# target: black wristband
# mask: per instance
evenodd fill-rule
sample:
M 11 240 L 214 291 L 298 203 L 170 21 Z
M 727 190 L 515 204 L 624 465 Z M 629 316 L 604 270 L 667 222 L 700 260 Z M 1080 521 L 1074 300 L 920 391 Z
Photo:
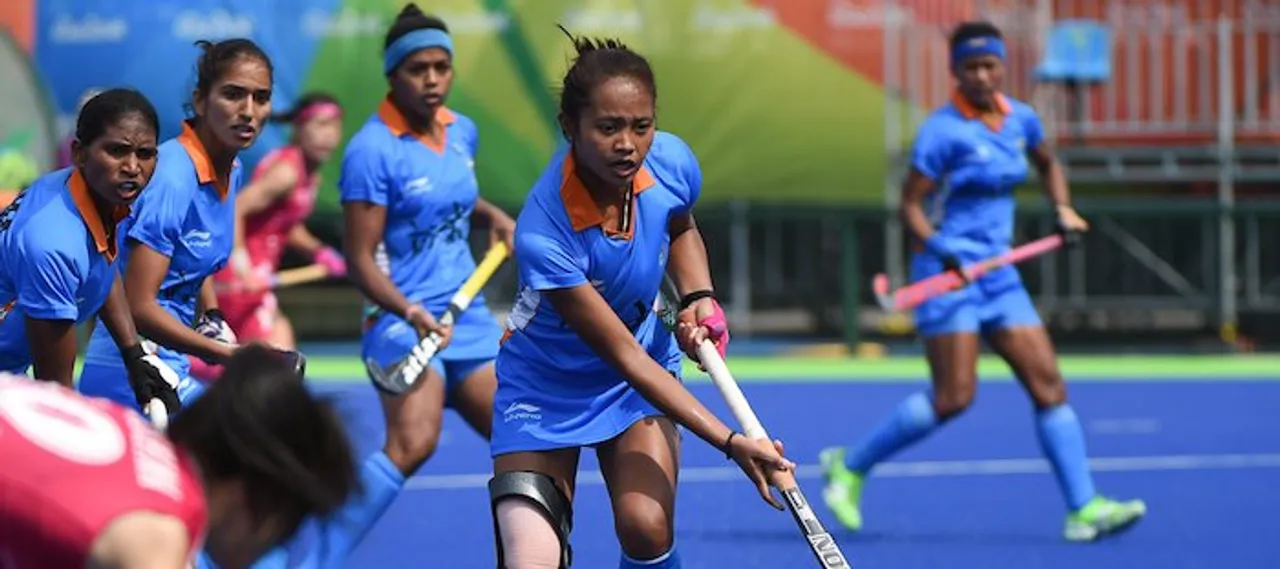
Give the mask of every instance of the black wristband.
M 217 308 L 214 308 L 203 311 L 203 317 L 209 319 L 225 320 L 223 313 Z
M 694 291 L 681 298 L 681 310 L 688 308 L 692 303 L 705 298 L 715 299 L 715 294 L 713 290 L 707 289 Z
M 740 434 L 736 431 L 732 431 L 726 439 L 724 446 L 724 451 L 727 459 L 732 459 L 732 456 L 730 452 L 730 444 L 734 437 Z
M 144 358 L 147 355 L 145 350 L 141 344 L 134 344 L 134 345 L 124 348 L 121 352 L 122 357 L 127 361 Z

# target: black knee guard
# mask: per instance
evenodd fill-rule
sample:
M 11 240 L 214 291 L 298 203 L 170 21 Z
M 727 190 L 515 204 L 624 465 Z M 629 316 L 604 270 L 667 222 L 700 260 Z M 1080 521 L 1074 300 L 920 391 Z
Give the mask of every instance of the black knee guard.
M 497 518 L 496 507 L 501 500 L 511 498 L 524 499 L 538 506 L 559 538 L 561 546 L 561 554 L 560 569 L 569 569 L 572 555 L 569 543 L 569 537 L 572 527 L 572 507 L 566 496 L 556 485 L 553 479 L 545 474 L 529 471 L 513 471 L 498 475 L 491 479 L 488 484 L 491 500 L 491 510 L 493 515 L 498 569 L 506 569 L 501 532 Z

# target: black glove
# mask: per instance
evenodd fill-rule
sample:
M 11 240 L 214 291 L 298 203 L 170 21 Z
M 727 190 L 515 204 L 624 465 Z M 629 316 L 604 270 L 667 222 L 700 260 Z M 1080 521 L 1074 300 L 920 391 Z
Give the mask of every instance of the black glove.
M 1055 231 L 1062 237 L 1064 247 L 1070 249 L 1079 246 L 1083 239 L 1082 231 L 1067 228 L 1059 216 L 1055 223 Z
M 293 369 L 295 374 L 300 380 L 304 379 L 306 364 L 306 358 L 301 352 L 290 350 L 276 350 L 280 355 Z
M 963 268 L 963 266 L 957 257 L 952 255 L 949 255 L 942 258 L 943 267 L 946 271 L 950 271 L 960 276 L 966 285 L 970 282 L 968 277 Z
M 122 354 L 129 376 L 129 381 L 139 405 L 144 409 L 153 398 L 158 399 L 164 404 L 170 415 L 175 414 L 182 406 L 176 390 L 180 379 L 175 372 L 158 357 L 150 353 L 139 343 L 122 350 Z

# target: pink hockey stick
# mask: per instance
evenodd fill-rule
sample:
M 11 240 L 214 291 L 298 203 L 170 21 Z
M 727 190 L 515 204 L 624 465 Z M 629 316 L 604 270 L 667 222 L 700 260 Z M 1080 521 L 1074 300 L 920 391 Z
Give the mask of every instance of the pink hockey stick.
M 888 275 L 882 273 L 875 275 L 872 285 L 878 302 L 884 310 L 906 311 L 913 308 L 928 300 L 959 289 L 966 285 L 966 280 L 952 271 L 947 271 L 890 292 L 890 283 Z M 1063 238 L 1059 235 L 1051 235 L 1022 245 L 997 256 L 965 266 L 963 270 L 970 282 L 995 269 L 1033 258 L 1057 249 L 1063 245 Z

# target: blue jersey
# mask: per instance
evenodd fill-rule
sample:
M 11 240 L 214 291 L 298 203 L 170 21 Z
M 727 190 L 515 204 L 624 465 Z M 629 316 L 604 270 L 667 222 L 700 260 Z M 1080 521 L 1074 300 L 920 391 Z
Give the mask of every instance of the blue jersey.
M 477 135 L 476 127 L 470 119 L 441 108 L 436 119 L 445 122 L 445 142 L 439 147 L 411 132 L 407 121 L 389 100 L 384 100 L 378 111 L 352 138 L 345 149 L 339 184 L 342 202 L 365 202 L 386 207 L 386 216 L 383 243 L 387 271 L 392 282 L 410 302 L 419 303 L 438 316 L 476 266 L 469 244 L 471 216 L 479 195 L 474 169 Z
M 679 374 L 681 355 L 672 335 L 662 324 L 654 310 L 665 270 L 670 240 L 667 225 L 673 216 L 689 213 L 700 192 L 701 172 L 691 149 L 676 136 L 659 131 L 636 179 L 630 233 L 602 226 L 598 208 L 575 173 L 572 156 L 562 148 L 534 186 L 517 221 L 515 259 L 518 266 L 518 296 L 508 320 L 508 333 L 497 358 L 498 392 L 496 396 L 492 450 L 493 454 L 591 444 L 612 438 L 641 417 L 657 413 L 612 366 L 595 353 L 542 296 L 544 291 L 588 285 L 595 288 L 650 355 L 674 374 Z
M 116 225 L 130 210 L 126 207 L 116 208 L 111 219 L 103 219 L 96 207 L 86 182 L 77 170 L 69 168 L 47 174 L 37 179 L 0 214 L 0 370 L 23 374 L 31 363 L 31 352 L 26 332 L 26 318 L 82 323 L 97 313 L 106 300 L 116 277 L 116 243 L 108 238 Z
M 998 113 L 993 120 L 980 120 L 978 111 L 958 95 L 928 117 L 918 132 L 911 155 L 911 166 L 935 182 L 936 190 L 926 198 L 925 210 L 938 232 L 946 238 L 962 240 L 961 250 L 973 249 L 977 256 L 1007 247 L 1012 237 L 1015 203 L 1013 193 L 1015 188 L 1026 181 L 1030 170 L 1026 154 L 1043 142 L 1043 128 L 1038 116 L 1029 105 L 998 94 Z
M 1015 206 L 1014 191 L 1030 175 L 1027 154 L 1043 143 L 1043 128 L 1038 115 L 1026 104 L 998 94 L 996 113 L 984 117 L 958 93 L 951 102 L 934 112 L 919 129 L 911 155 L 911 166 L 935 183 L 935 191 L 926 197 L 925 209 L 942 243 L 964 264 L 978 262 L 1008 249 L 1012 238 Z M 1015 267 L 1006 266 L 987 273 L 970 286 L 925 302 L 915 310 L 915 322 L 920 335 L 926 338 L 951 333 L 986 333 L 1014 327 L 1041 325 L 1041 321 Z M 911 281 L 917 281 L 945 271 L 941 259 L 925 250 L 912 258 Z
M 121 256 L 121 273 L 127 267 L 131 246 L 144 245 L 169 258 L 170 264 L 157 296 L 158 304 L 174 318 L 187 325 L 194 325 L 201 288 L 205 279 L 225 266 L 231 252 L 235 219 L 235 198 L 241 183 L 241 169 L 238 161 L 234 164 L 228 180 L 217 180 L 211 159 L 191 127 L 184 123 L 182 134 L 163 143 L 159 148 L 159 160 L 154 176 L 135 204 L 132 213 L 120 224 Z M 104 326 L 96 326 L 86 356 L 86 364 L 124 366 L 121 357 Z M 190 364 L 186 356 L 161 346 L 157 351 L 163 360 L 181 376 L 188 374 Z

